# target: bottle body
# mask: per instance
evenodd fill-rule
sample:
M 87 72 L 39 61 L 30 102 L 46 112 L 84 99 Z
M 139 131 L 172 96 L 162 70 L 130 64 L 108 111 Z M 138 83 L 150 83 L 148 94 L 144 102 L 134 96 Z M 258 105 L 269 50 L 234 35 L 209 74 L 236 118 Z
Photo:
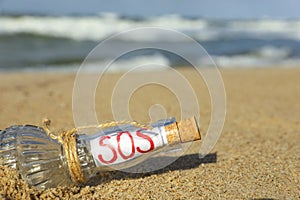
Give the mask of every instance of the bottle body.
M 151 128 L 139 127 L 128 124 L 123 124 L 99 130 L 96 134 L 89 135 L 83 134 L 85 130 L 84 129 L 77 139 L 77 149 L 87 152 L 86 157 L 81 159 L 81 167 L 86 178 L 90 178 L 99 171 L 124 170 L 142 162 L 154 154 L 164 151 L 170 150 L 180 150 L 180 139 L 178 134 L 170 132 L 167 135 L 166 127 L 176 124 L 175 118 L 171 118 L 169 119 L 164 119 L 150 125 Z M 144 171 L 138 171 L 140 172 L 147 172 L 150 170 L 144 169 Z M 133 172 L 138 172 L 136 171 L 130 171 Z

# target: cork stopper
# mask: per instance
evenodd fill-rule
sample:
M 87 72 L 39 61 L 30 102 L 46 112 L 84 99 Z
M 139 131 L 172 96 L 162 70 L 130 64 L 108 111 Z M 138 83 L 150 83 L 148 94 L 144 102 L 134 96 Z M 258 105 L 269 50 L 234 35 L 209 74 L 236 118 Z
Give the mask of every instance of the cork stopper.
M 189 142 L 199 140 L 201 139 L 201 137 L 198 125 L 197 124 L 195 117 L 193 117 L 186 119 L 182 120 L 177 123 L 178 128 L 180 137 L 182 143 L 187 142 Z
M 166 135 L 168 143 L 169 144 L 174 144 L 194 141 L 196 140 L 200 140 L 201 138 L 200 132 L 195 118 L 193 117 L 173 123 L 166 126 L 165 127 Z

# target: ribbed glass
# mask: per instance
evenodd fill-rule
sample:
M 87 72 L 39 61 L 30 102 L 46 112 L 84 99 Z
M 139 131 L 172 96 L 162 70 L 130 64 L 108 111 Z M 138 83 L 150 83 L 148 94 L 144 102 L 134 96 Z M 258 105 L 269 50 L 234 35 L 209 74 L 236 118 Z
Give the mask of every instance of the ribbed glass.
M 0 160 L 2 160 L 2 164 L 10 166 L 18 170 L 24 180 L 30 185 L 40 188 L 45 188 L 54 187 L 62 185 L 67 185 L 71 183 L 71 181 L 68 174 L 67 167 L 61 144 L 49 137 L 43 129 L 35 126 L 26 125 L 24 126 L 11 126 L 0 133 Z

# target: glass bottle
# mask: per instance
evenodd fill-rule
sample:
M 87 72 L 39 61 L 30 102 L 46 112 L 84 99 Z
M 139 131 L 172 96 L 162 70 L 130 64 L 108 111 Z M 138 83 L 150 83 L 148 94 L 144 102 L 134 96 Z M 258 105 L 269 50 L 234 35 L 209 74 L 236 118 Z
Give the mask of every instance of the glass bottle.
M 76 129 L 68 135 L 63 135 L 60 137 L 53 137 L 53 134 L 48 129 L 31 125 L 14 125 L 0 132 L 0 164 L 9 166 L 18 170 L 22 178 L 30 185 L 39 188 L 45 188 L 61 186 L 65 186 L 73 184 L 83 184 L 88 180 L 94 177 L 97 173 L 102 171 L 127 169 L 137 164 L 158 153 L 176 150 L 180 150 L 180 144 L 200 139 L 200 134 L 198 126 L 195 119 L 191 118 L 177 122 L 174 117 L 153 123 L 148 126 L 141 126 L 135 123 L 131 123 L 119 124 L 113 123 L 108 127 L 88 127 Z

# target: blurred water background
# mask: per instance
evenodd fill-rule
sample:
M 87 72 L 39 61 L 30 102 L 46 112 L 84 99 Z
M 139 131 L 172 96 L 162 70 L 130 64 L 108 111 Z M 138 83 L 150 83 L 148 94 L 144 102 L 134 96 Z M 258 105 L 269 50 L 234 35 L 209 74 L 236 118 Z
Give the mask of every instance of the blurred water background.
M 117 33 L 134 28 L 145 27 L 153 27 L 173 29 L 186 34 L 202 45 L 217 65 L 222 68 L 229 67 L 259 67 L 282 66 L 298 66 L 300 62 L 300 19 L 253 18 L 241 19 L 230 19 L 183 16 L 179 14 L 164 14 L 152 16 L 141 16 L 123 15 L 116 13 L 101 12 L 96 14 L 77 15 L 25 14 L 0 14 L 0 71 L 7 71 L 18 70 L 33 71 L 49 70 L 54 71 L 76 71 L 89 52 L 104 40 Z M 173 67 L 190 65 L 185 60 L 169 52 L 147 49 L 133 55 L 123 56 L 113 68 L 114 71 L 121 71 L 142 63 L 153 62 Z M 111 57 L 116 49 L 133 43 L 137 44 L 145 42 L 152 43 L 163 43 L 164 45 L 182 49 L 192 57 L 199 56 L 189 47 L 189 43 L 173 40 L 164 34 L 152 35 L 143 34 L 117 41 L 97 58 L 97 67 L 101 66 L 101 62 Z M 200 61 L 199 66 L 206 65 Z

